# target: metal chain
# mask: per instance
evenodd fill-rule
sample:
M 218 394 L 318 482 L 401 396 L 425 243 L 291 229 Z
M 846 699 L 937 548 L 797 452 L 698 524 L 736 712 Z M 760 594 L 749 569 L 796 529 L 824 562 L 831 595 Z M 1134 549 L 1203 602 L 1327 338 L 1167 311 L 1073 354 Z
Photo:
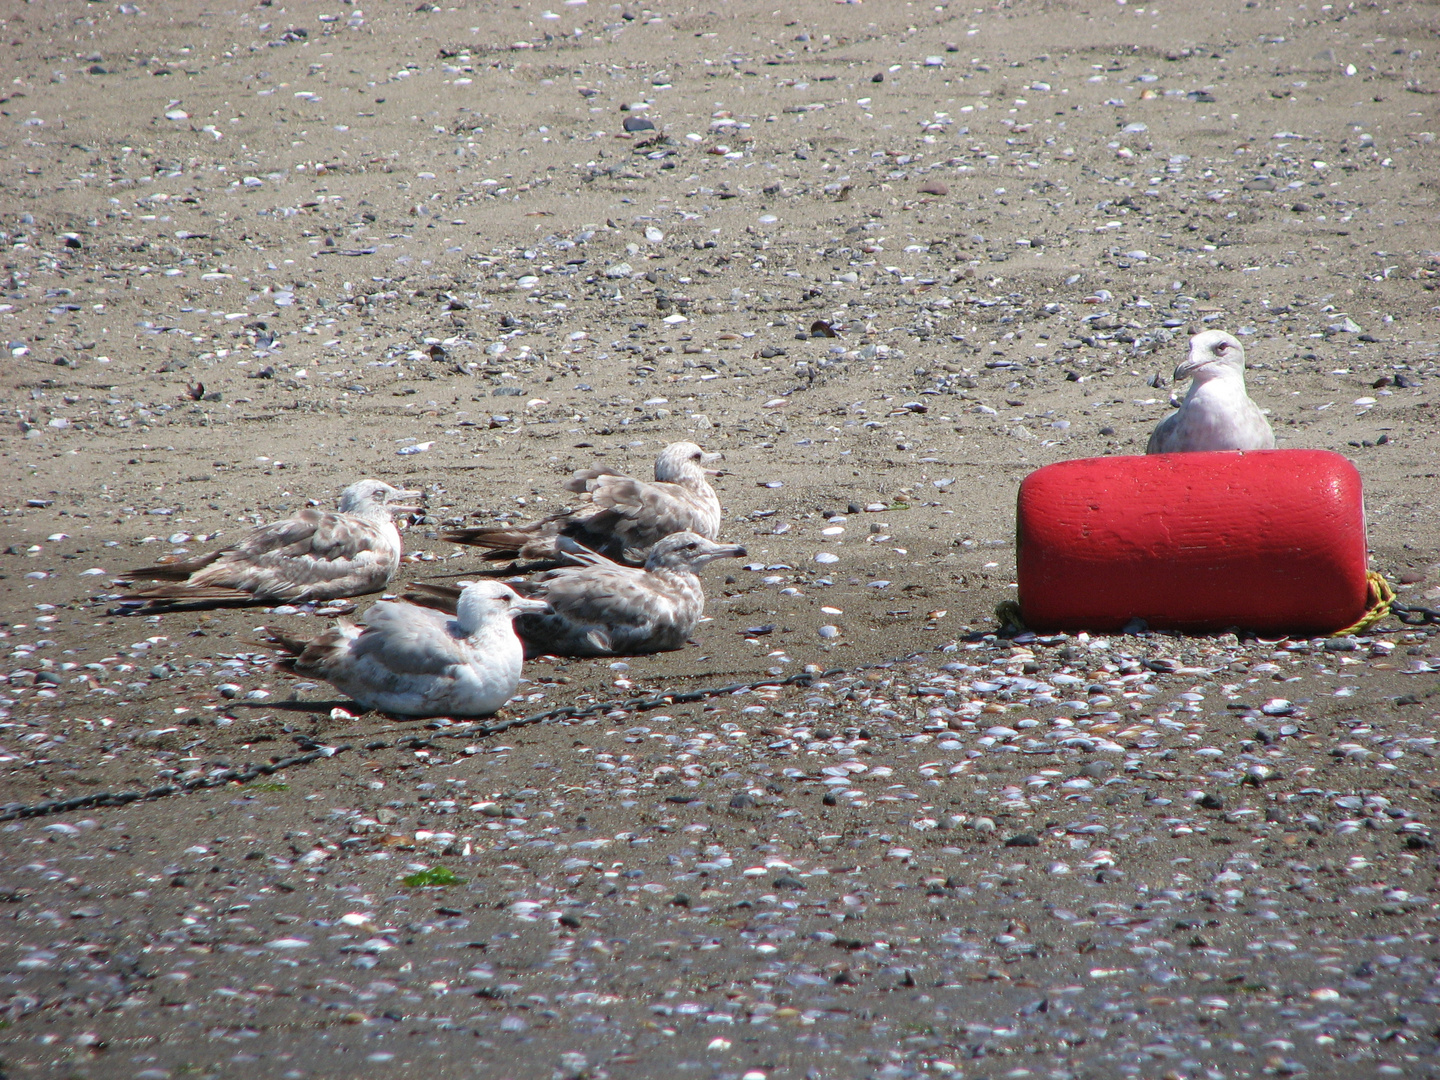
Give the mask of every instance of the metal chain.
M 599 702 L 586 706 L 564 706 L 528 716 L 514 718 L 490 724 L 471 723 L 441 728 L 432 734 L 409 736 L 389 742 L 375 739 L 360 746 L 363 750 L 426 748 L 433 745 L 435 739 L 471 737 L 482 738 L 525 726 L 563 719 L 577 719 L 616 709 L 638 712 L 769 687 L 808 686 L 816 680 L 843 674 L 845 669 L 834 669 L 822 673 L 806 672 L 783 679 L 772 679 L 620 701 Z M 294 738 L 304 752 L 269 763 L 222 769 L 202 777 L 142 790 L 93 793 L 77 797 L 28 805 L 15 803 L 0 805 L 0 821 L 43 817 L 97 807 L 127 805 L 234 783 L 245 783 L 353 750 L 353 745 L 326 746 L 298 734 Z M 865 668 L 888 666 L 880 663 Z
M 271 763 L 250 765 L 239 769 L 224 769 L 206 776 L 178 783 L 158 786 L 145 791 L 104 792 L 30 805 L 12 803 L 0 806 L 0 821 L 46 816 L 99 806 L 115 806 L 156 799 L 210 787 L 217 787 L 231 782 L 246 783 L 258 778 L 349 750 L 349 746 L 323 747 L 310 743 L 306 752 Z
M 1440 625 L 1440 610 L 1432 609 L 1417 605 L 1408 605 L 1401 602 L 1397 599 L 1391 602 L 1390 611 L 1398 620 L 1407 625 L 1417 626 L 1424 625 Z

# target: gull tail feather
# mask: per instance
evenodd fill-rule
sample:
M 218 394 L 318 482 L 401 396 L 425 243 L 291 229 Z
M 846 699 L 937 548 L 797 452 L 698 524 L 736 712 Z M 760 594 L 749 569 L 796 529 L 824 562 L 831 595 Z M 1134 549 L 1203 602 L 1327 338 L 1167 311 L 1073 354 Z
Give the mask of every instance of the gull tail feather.
M 304 652 L 312 643 L 311 639 L 298 637 L 267 627 L 263 627 L 264 636 L 262 640 L 247 640 L 242 643 L 262 648 L 279 650 L 286 654 L 274 660 L 274 668 L 293 674 L 299 674 L 296 668 L 296 663 Z
M 452 529 L 441 535 L 443 539 L 462 545 L 486 548 L 485 558 L 498 559 L 514 558 L 529 544 L 536 540 L 538 534 L 534 528 L 500 529 L 489 527 Z
M 197 571 L 209 566 L 218 557 L 218 553 L 211 553 L 196 558 L 170 561 L 125 572 L 123 577 L 127 579 L 144 580 L 166 580 L 183 581 Z
M 170 584 L 132 591 L 120 598 L 122 603 L 146 602 L 160 604 L 183 604 L 188 603 L 203 604 L 252 603 L 257 599 L 252 592 L 225 586 L 191 586 L 183 584 Z

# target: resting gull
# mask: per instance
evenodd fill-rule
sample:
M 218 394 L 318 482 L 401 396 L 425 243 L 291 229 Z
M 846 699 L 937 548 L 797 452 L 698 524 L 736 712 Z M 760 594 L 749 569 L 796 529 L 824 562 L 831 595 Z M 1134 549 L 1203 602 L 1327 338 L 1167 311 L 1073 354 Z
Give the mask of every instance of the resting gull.
M 313 639 L 298 639 L 272 632 L 270 639 L 290 655 L 279 666 L 295 674 L 323 679 L 367 708 L 414 717 L 447 716 L 487 716 L 499 709 L 515 693 L 522 667 L 522 648 L 511 620 L 524 613 L 545 611 L 546 602 L 520 596 L 502 582 L 484 581 L 466 586 L 459 595 L 454 615 L 402 601 L 377 601 L 365 614 L 362 628 L 343 620 Z
M 561 537 L 564 553 L 579 564 L 555 569 L 514 587 L 524 595 L 548 601 L 550 612 L 520 615 L 515 628 L 524 644 L 527 658 L 540 655 L 587 656 L 635 655 L 681 649 L 702 619 L 705 597 L 696 569 L 717 558 L 745 556 L 745 549 L 737 545 L 720 544 L 689 531 L 672 534 L 655 544 L 643 569 L 619 564 Z M 456 587 L 416 584 L 406 598 L 452 611 L 459 591 Z
M 234 545 L 196 557 L 133 570 L 125 577 L 171 582 L 131 592 L 120 599 L 126 604 L 148 602 L 153 604 L 322 601 L 379 591 L 387 585 L 398 568 L 403 545 L 392 514 L 417 509 L 399 501 L 420 497 L 421 492 L 399 489 L 371 478 L 350 485 L 342 492 L 338 512 L 306 508 L 293 517 L 250 529 Z
M 1191 338 L 1189 356 L 1174 369 L 1175 382 L 1191 377 L 1192 384 L 1178 411 L 1165 418 L 1154 430 L 1147 445 L 1147 454 L 1201 451 L 1224 451 L 1274 449 L 1275 441 L 1271 427 L 1260 410 L 1247 395 L 1244 378 L 1244 349 L 1236 338 L 1224 331 L 1210 330 Z
M 666 446 L 655 461 L 655 482 L 642 481 L 601 468 L 579 471 L 563 486 L 583 497 L 584 505 L 525 526 L 466 528 L 444 533 L 445 540 L 487 548 L 486 558 L 563 561 L 564 555 L 558 539 L 565 536 L 613 560 L 642 567 L 651 548 L 666 535 L 687 530 L 713 540 L 718 533 L 722 513 L 718 498 L 705 477 L 716 473 L 702 466 L 719 459 L 720 454 L 708 454 L 692 442 L 678 442 Z

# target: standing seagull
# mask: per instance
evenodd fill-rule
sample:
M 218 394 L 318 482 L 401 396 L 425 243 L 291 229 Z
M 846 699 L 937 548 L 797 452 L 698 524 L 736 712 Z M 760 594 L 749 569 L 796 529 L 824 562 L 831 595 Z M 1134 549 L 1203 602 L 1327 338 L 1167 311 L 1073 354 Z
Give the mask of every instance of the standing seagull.
M 514 586 L 520 594 L 549 602 L 549 612 L 521 615 L 515 629 L 524 644 L 527 658 L 543 655 L 578 656 L 624 656 L 681 649 L 703 617 L 705 597 L 696 570 L 717 558 L 746 556 L 745 548 L 731 544 L 719 544 L 692 532 L 677 532 L 653 546 L 643 569 L 622 565 L 561 538 L 564 552 L 580 565 L 557 568 Z M 405 598 L 452 612 L 460 592 L 454 586 L 415 584 Z
M 295 674 L 322 678 L 367 708 L 414 717 L 449 716 L 487 716 L 498 710 L 515 693 L 522 667 L 522 648 L 511 621 L 523 613 L 545 611 L 545 601 L 523 598 L 501 582 L 485 581 L 467 586 L 459 595 L 454 616 L 405 602 L 378 601 L 365 613 L 363 629 L 345 620 L 311 640 L 272 634 L 271 640 L 290 655 L 279 666 Z
M 640 481 L 602 468 L 579 471 L 564 485 L 567 490 L 581 494 L 586 504 L 526 526 L 466 528 L 444 533 L 445 540 L 486 548 L 485 558 L 563 561 L 566 556 L 558 538 L 566 537 L 610 559 L 633 566 L 643 566 L 651 548 L 667 535 L 687 530 L 713 540 L 718 533 L 721 516 L 720 502 L 705 476 L 719 474 L 703 467 L 722 455 L 707 453 L 694 443 L 680 442 L 666 446 L 655 461 L 655 482 Z
M 142 568 L 128 573 L 126 577 L 174 582 L 138 590 L 121 597 L 121 604 L 284 602 L 289 603 L 330 600 L 383 590 L 398 569 L 403 545 L 392 514 L 418 509 L 397 501 L 418 498 L 422 492 L 399 489 L 371 478 L 350 485 L 342 492 L 338 511 L 302 510 L 297 516 L 248 530 L 234 545 L 194 558 Z
M 1178 411 L 1165 418 L 1154 430 L 1147 445 L 1146 454 L 1203 451 L 1222 451 L 1274 449 L 1274 433 L 1261 411 L 1247 395 L 1244 379 L 1244 349 L 1236 338 L 1224 331 L 1210 330 L 1191 338 L 1189 355 L 1173 372 L 1177 383 L 1188 377 L 1193 381 Z

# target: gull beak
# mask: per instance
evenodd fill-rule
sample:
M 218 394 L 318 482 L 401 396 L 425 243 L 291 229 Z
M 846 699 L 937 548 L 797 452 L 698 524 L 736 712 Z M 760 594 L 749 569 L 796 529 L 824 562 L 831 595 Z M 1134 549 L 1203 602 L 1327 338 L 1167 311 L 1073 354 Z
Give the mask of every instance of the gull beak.
M 418 500 L 423 498 L 423 492 L 418 490 L 411 490 L 395 489 L 388 497 L 386 505 L 394 513 L 418 513 L 424 508 L 417 503 L 413 505 L 391 500 Z
M 547 601 L 537 599 L 518 596 L 512 603 L 512 607 L 517 615 L 531 613 L 537 614 L 550 612 L 552 608 Z
M 731 557 L 746 557 L 748 553 L 743 546 L 735 544 L 712 544 L 711 548 L 704 553 L 708 559 L 713 559 Z
M 702 452 L 702 463 L 709 464 L 723 459 L 723 454 L 719 452 Z
M 1177 383 L 1189 378 L 1197 370 L 1208 362 L 1206 357 L 1198 355 L 1193 351 L 1174 369 L 1173 378 Z

